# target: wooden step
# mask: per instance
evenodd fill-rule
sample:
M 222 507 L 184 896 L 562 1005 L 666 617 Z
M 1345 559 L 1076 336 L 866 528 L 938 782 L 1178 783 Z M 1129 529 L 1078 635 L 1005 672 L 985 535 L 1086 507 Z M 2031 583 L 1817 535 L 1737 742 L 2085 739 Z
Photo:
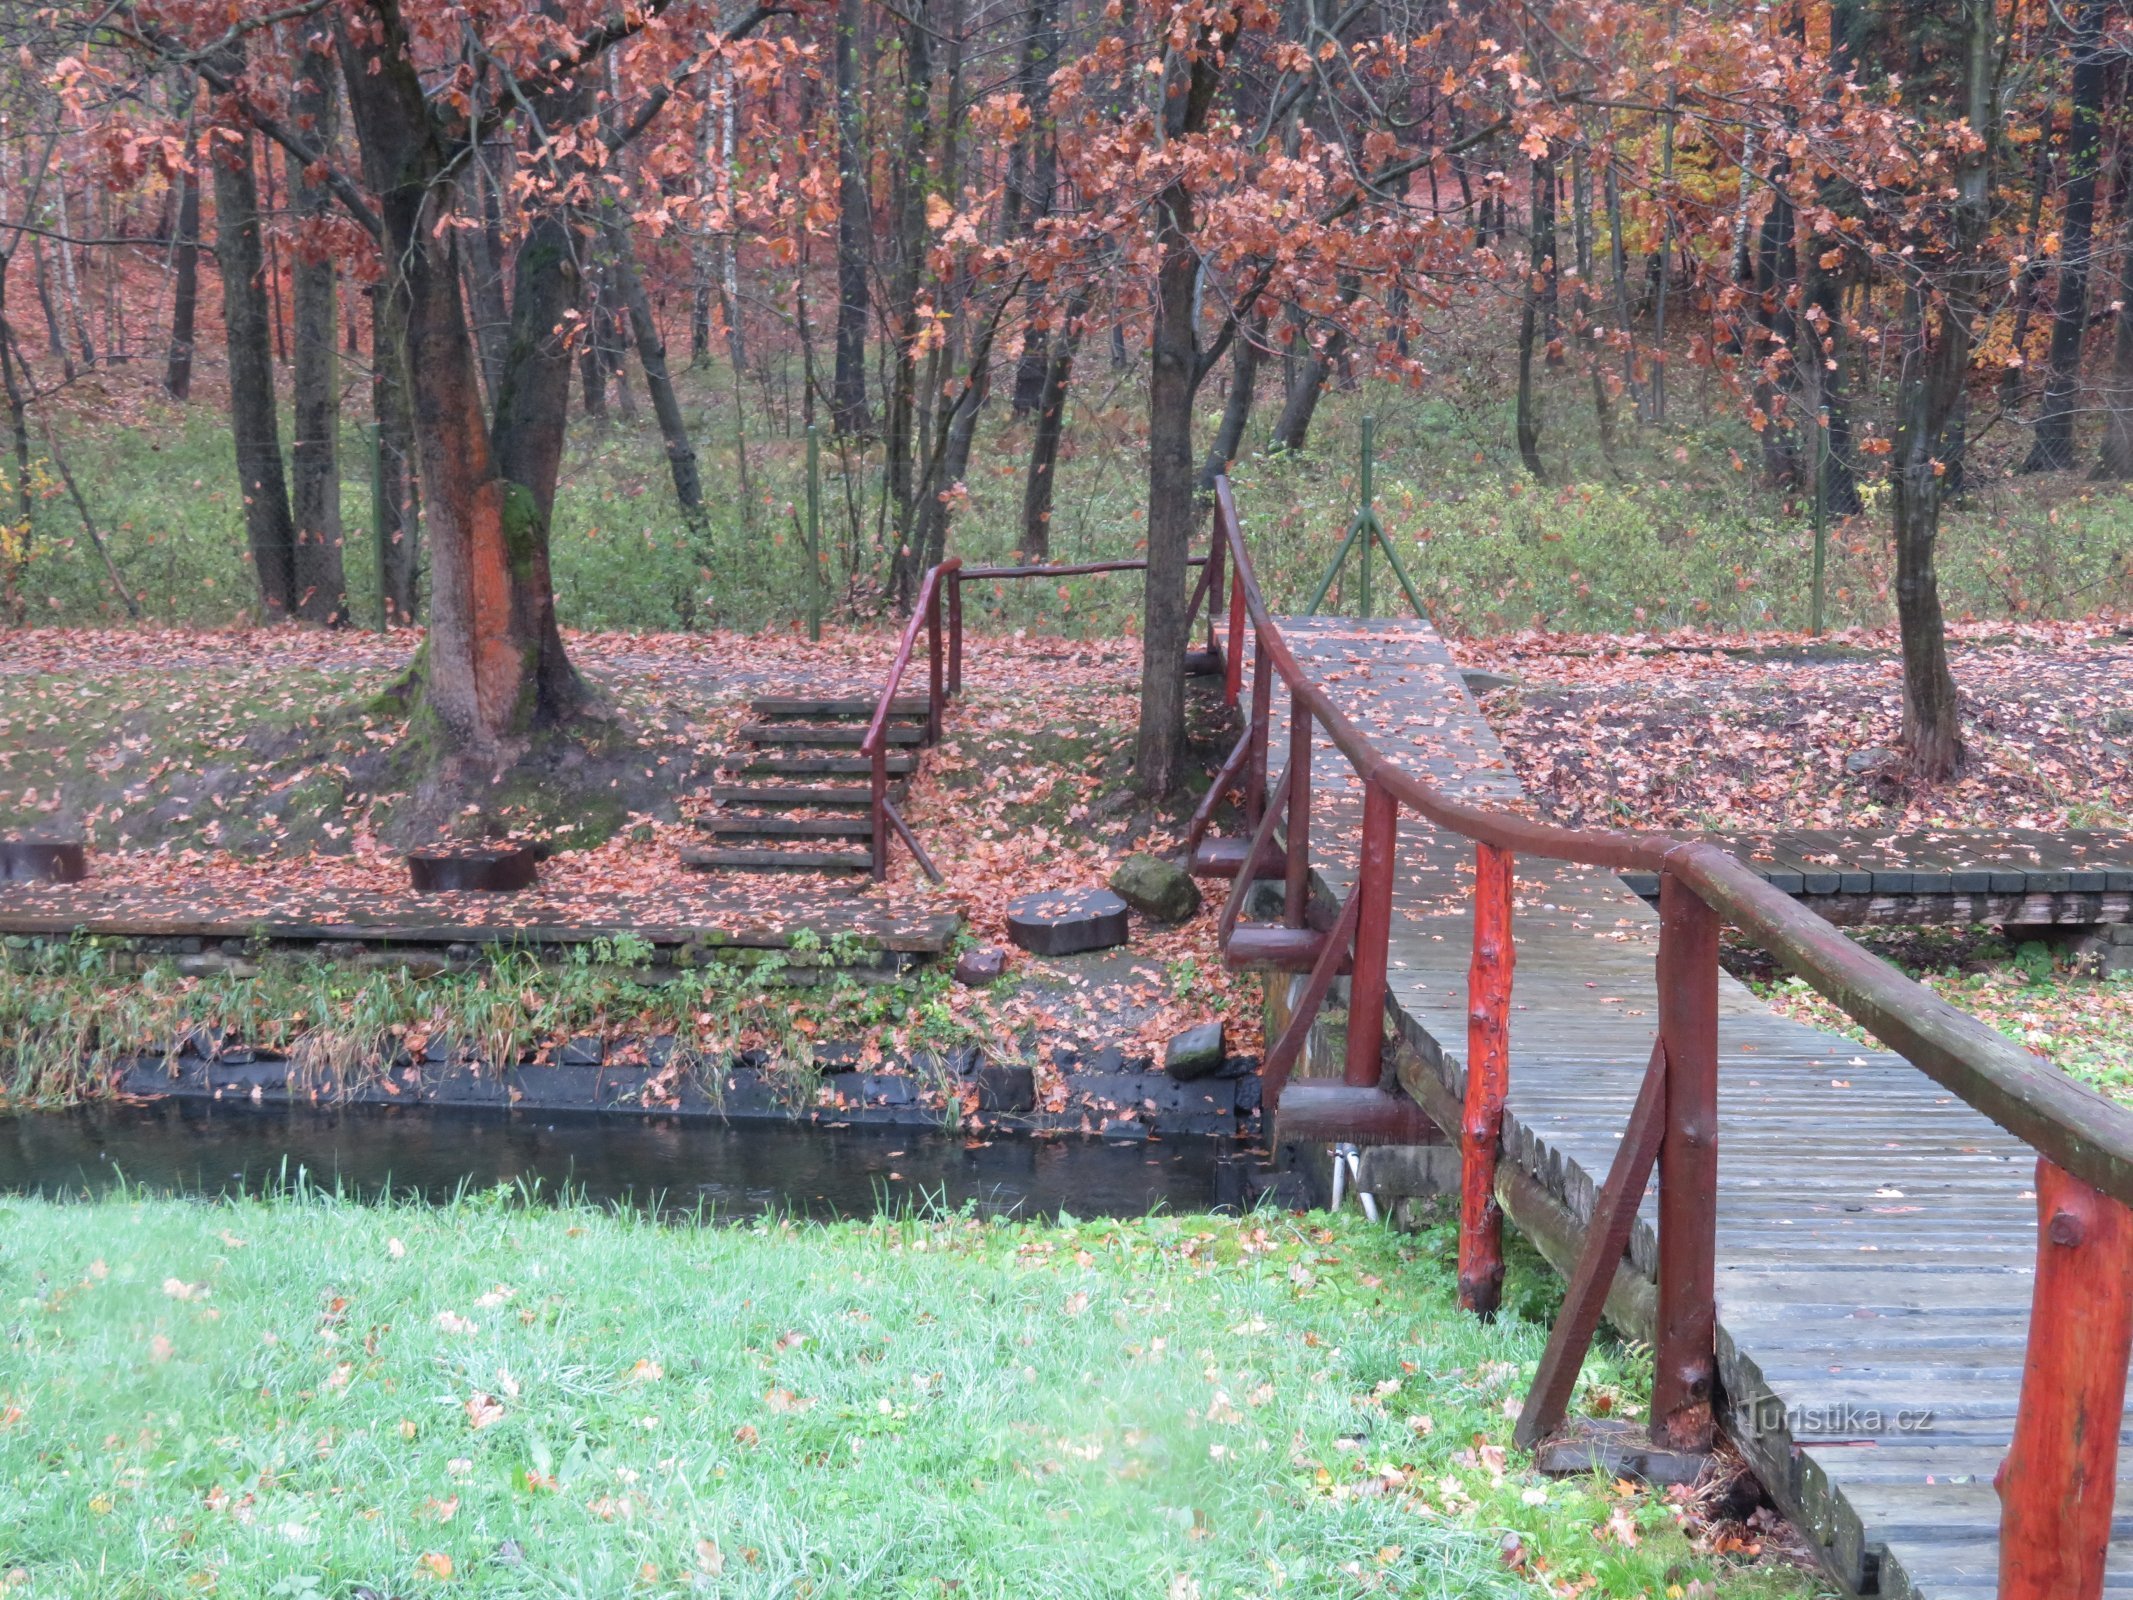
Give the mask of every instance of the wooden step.
M 757 723 L 744 724 L 739 733 L 740 740 L 761 745 L 856 746 L 863 742 L 867 729 L 859 724 Z M 894 722 L 883 729 L 886 744 L 912 746 L 922 744 L 926 735 L 923 727 Z
M 825 786 L 720 784 L 709 787 L 708 797 L 723 804 L 783 809 L 811 807 L 863 807 L 871 805 L 871 792 L 868 786 Z M 892 803 L 901 797 L 903 785 L 892 783 L 887 790 Z
M 771 838 L 873 838 L 871 817 L 802 817 L 717 814 L 698 819 L 702 830 L 720 836 L 745 836 Z
M 699 870 L 869 872 L 872 865 L 870 853 L 866 851 L 793 850 L 704 847 L 684 847 L 678 854 L 683 867 Z
M 760 718 L 871 718 L 878 706 L 878 697 L 838 697 L 762 696 L 750 701 L 751 711 Z M 891 715 L 895 717 L 925 717 L 929 710 L 926 696 L 900 696 L 892 702 Z
M 871 758 L 852 755 L 772 755 L 760 752 L 736 752 L 723 758 L 720 769 L 730 774 L 787 777 L 865 775 L 871 772 Z M 885 770 L 891 778 L 906 776 L 915 770 L 917 758 L 914 754 L 890 752 L 885 758 Z

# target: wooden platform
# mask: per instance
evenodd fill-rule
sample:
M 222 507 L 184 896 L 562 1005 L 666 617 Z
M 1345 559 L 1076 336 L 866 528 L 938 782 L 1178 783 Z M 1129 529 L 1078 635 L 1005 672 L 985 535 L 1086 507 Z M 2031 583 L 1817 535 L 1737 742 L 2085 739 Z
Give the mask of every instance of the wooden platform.
M 698 892 L 652 890 L 641 894 L 561 892 L 540 887 L 509 895 L 316 889 L 270 897 L 206 883 L 151 890 L 91 880 L 72 885 L 0 885 L 0 935 L 62 937 L 77 934 L 116 938 L 431 945 L 576 945 L 629 935 L 660 948 L 694 945 L 784 949 L 803 929 L 824 940 L 848 934 L 879 950 L 935 955 L 948 949 L 961 923 L 953 912 L 887 907 L 867 899 L 816 892 L 767 890 L 759 882 L 724 891 L 709 883 Z
M 1743 859 L 1771 884 L 1838 924 L 2085 925 L 2133 920 L 2133 837 L 2119 832 L 2081 830 L 2055 834 L 2023 829 L 1901 831 L 1853 829 L 1730 834 L 1680 832 L 1679 837 L 1708 839 Z M 1641 897 L 1654 901 L 1658 891 L 1656 873 L 1624 873 L 1621 881 Z
M 1780 1018 L 1731 979 L 1721 981 L 1719 1352 L 1729 1430 L 1837 1575 L 1859 1593 L 1981 1600 L 1995 1591 L 1998 1506 L 1991 1482 L 2011 1434 L 2027 1327 L 2036 1236 L 2030 1152 L 1899 1059 Z M 1654 1040 L 1656 915 L 1612 873 L 1521 859 L 1504 1188 L 1547 1195 L 1584 1218 L 1611 1160 Z M 1383 749 L 1451 793 L 1505 800 L 1519 788 L 1439 640 L 1425 624 L 1282 619 L 1291 647 Z M 1389 1002 L 1403 1081 L 1425 1104 L 1463 1093 L 1471 858 L 1465 842 L 1402 818 Z M 1338 754 L 1322 742 L 1314 770 L 1314 866 L 1327 891 L 1347 893 L 1361 793 Z M 1650 1296 L 1628 1293 L 1610 1304 L 1631 1335 L 1649 1337 Z M 1650 1196 L 1630 1250 L 1642 1273 L 1655 1269 Z M 2133 1550 L 2114 1543 L 2111 1586 L 2133 1586 Z M 2133 1533 L 2133 1513 L 2121 1510 L 2121 1539 Z

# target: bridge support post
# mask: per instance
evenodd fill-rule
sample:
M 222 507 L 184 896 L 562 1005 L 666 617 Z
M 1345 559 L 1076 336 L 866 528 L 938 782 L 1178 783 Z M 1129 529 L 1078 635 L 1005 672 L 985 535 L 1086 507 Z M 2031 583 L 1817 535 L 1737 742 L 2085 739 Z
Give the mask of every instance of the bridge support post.
M 2002 1501 L 1999 1590 L 2000 1600 L 2100 1600 L 2110 1539 L 2129 1352 L 2133 1352 L 2133 1212 L 2040 1157 L 2035 1184 L 2040 1232 L 2027 1350 L 2013 1442 L 1995 1480 Z
M 1655 1441 L 1675 1450 L 1706 1451 L 1715 1437 L 1715 1218 L 1717 1201 L 1718 915 L 1686 884 L 1667 871 L 1660 884 L 1661 941 L 1658 959 L 1659 1030 L 1666 1063 L 1665 1127 L 1660 1148 L 1658 1315 L 1651 1431 Z
M 1358 905 L 1347 1029 L 1344 1080 L 1349 1086 L 1377 1088 L 1381 1083 L 1398 805 L 1390 791 L 1376 781 L 1366 782 L 1356 890 Z
M 1266 803 L 1269 761 L 1271 676 L 1270 663 L 1263 652 L 1257 652 L 1254 660 L 1248 728 L 1252 747 L 1246 767 L 1244 815 L 1248 826 L 1256 827 Z
M 1310 711 L 1293 695 L 1290 702 L 1289 753 L 1289 789 L 1285 835 L 1286 857 L 1285 870 L 1284 923 L 1292 929 L 1307 927 L 1309 884 L 1310 816 L 1310 784 L 1313 722 Z
M 930 745 L 938 743 L 941 736 L 943 719 L 945 655 L 944 651 L 941 585 L 936 582 L 929 597 L 926 620 L 928 633 L 929 671 L 926 742 Z
M 948 695 L 958 698 L 962 692 L 963 668 L 963 609 L 960 574 L 947 579 L 949 634 L 948 661 Z
M 1473 946 L 1469 972 L 1467 1072 L 1462 1120 L 1461 1205 L 1458 1276 L 1461 1307 L 1485 1317 L 1493 1316 L 1500 1302 L 1503 1278 L 1502 1213 L 1494 1190 L 1509 1072 L 1508 1022 L 1515 953 L 1513 938 L 1513 856 L 1508 850 L 1477 843 Z

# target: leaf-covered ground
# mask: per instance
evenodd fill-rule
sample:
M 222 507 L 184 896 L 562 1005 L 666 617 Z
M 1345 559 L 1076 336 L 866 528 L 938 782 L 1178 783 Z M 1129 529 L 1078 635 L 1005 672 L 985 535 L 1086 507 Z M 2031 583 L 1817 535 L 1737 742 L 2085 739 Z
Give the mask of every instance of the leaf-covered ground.
M 371 753 L 402 737 L 402 721 L 357 708 L 407 662 L 417 638 L 278 629 L 236 633 L 40 630 L 0 636 L 0 827 L 80 829 L 93 844 L 92 881 L 82 889 L 0 889 L 14 908 L 215 912 L 247 928 L 268 917 L 697 926 L 785 923 L 814 909 L 960 913 L 973 940 L 1005 945 L 1005 904 L 1022 892 L 1100 885 L 1128 852 L 1173 848 L 1195 796 L 1155 809 L 1129 791 L 1139 652 L 1132 641 L 972 636 L 966 648 L 966 691 L 923 763 L 904 812 L 948 880 L 931 886 L 899 844 L 885 888 L 760 874 L 702 874 L 680 866 L 703 786 L 757 693 L 878 691 L 895 641 L 883 632 L 834 630 L 818 645 L 793 635 L 573 635 L 572 656 L 638 734 L 647 782 L 664 804 L 626 815 L 600 843 L 563 850 L 543 865 L 537 896 L 409 895 L 401 851 L 378 838 L 377 811 L 394 801 L 353 779 Z M 1008 981 L 979 991 L 933 983 L 889 1003 L 818 1004 L 797 1024 L 815 1038 L 859 1045 L 864 1062 L 967 1040 L 1006 1054 L 1037 1038 L 1155 1055 L 1182 1028 L 1224 1016 L 1234 1051 L 1258 1045 L 1257 985 L 1233 980 L 1213 949 L 1219 897 L 1177 928 L 1134 917 L 1132 943 L 1099 968 L 1011 954 Z M 74 968 L 42 979 L 0 975 L 0 1016 L 57 1019 L 61 1045 L 87 1008 L 115 1049 L 143 1048 L 230 1013 L 264 1044 L 361 1056 L 360 1039 L 473 1032 L 517 983 L 409 985 L 390 976 L 297 972 L 273 987 L 191 977 L 113 992 Z M 628 992 L 587 988 L 570 1007 L 527 1001 L 525 1025 L 633 1037 L 703 1031 L 705 1049 L 790 1047 L 794 1022 L 759 992 L 737 1027 L 726 984 L 696 1007 L 660 1004 L 651 1018 Z M 329 722 L 343 754 L 276 757 L 283 732 Z M 1212 692 L 1194 696 L 1195 735 L 1206 750 L 1223 742 Z
M 1545 813 L 1567 822 L 1715 829 L 1929 826 L 2066 828 L 2126 826 L 2133 813 L 2133 632 L 2112 618 L 2070 624 L 1960 625 L 1953 630 L 1952 668 L 1962 696 L 1971 761 L 1960 783 L 1929 789 L 1910 789 L 1889 760 L 1901 732 L 1901 670 L 1891 633 L 1865 630 L 1830 636 L 1681 634 L 1617 637 L 1526 634 L 1456 644 L 1461 665 L 1508 674 L 1520 682 L 1486 695 L 1483 705 L 1528 793 Z
M 83 1205 L 0 1199 L 0 1589 L 36 1597 L 464 1595 L 930 1597 L 1047 1595 L 1195 1600 L 1304 1595 L 1809 1597 L 1818 1584 L 1759 1550 L 1782 1530 L 1703 1524 L 1685 1503 L 1599 1480 L 1542 1481 L 1506 1450 L 1512 1414 L 1543 1342 L 1543 1324 L 1515 1311 L 1487 1327 L 1455 1311 L 1446 1229 L 1408 1240 L 1354 1220 L 1169 1218 L 1050 1227 L 919 1217 L 843 1226 L 665 1227 L 589 1209 L 529 1209 L 500 1194 L 433 1209 L 359 1207 L 305 1196 L 207 1205 L 121 1196 Z M 1604 1349 L 1588 1365 L 1582 1404 L 1633 1413 L 1648 1373 Z M 1514 1280 L 1514 1308 L 1549 1286 Z

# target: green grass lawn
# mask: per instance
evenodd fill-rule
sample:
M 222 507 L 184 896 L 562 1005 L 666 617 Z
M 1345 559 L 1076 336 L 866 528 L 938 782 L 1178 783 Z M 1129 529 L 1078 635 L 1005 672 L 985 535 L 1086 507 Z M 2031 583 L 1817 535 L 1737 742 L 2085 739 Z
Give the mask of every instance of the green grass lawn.
M 1485 1328 L 1453 1309 L 1448 1236 L 1289 1216 L 1032 1225 L 912 1218 L 842 1226 L 689 1227 L 482 1195 L 444 1209 L 367 1208 L 300 1193 L 266 1202 L 0 1200 L 0 1592 L 12 1596 L 694 1595 L 899 1596 L 1645 1595 L 1808 1596 L 1816 1583 L 1789 1568 L 1729 1569 L 1692 1551 L 1669 1501 L 1605 1483 L 1541 1481 L 1504 1447 L 1544 1329 L 1514 1313 Z M 1600 1352 L 1587 1369 L 1587 1395 L 1632 1410 L 1642 1390 L 1635 1353 Z M 1512 1298 L 1543 1307 L 1553 1284 L 1528 1279 Z
M 1547 486 L 1536 485 L 1516 459 L 1509 378 L 1493 363 L 1509 331 L 1477 325 L 1488 358 L 1463 370 L 1454 361 L 1420 389 L 1376 381 L 1325 395 L 1307 452 L 1269 455 L 1266 435 L 1281 401 L 1278 370 L 1268 369 L 1244 453 L 1231 469 L 1264 589 L 1277 609 L 1299 608 L 1315 589 L 1355 508 L 1361 417 L 1376 416 L 1379 510 L 1423 599 L 1446 632 L 1803 628 L 1808 620 L 1813 541 L 1806 498 L 1770 489 L 1758 469 L 1758 438 L 1723 394 L 1703 384 L 1665 425 L 1626 424 L 1613 452 L 1600 449 L 1585 373 L 1575 364 L 1548 375 Z M 551 540 L 558 613 L 567 628 L 622 631 L 793 626 L 808 612 L 809 577 L 797 511 L 805 502 L 805 437 L 791 408 L 752 380 L 742 387 L 746 465 L 737 454 L 731 373 L 716 363 L 679 373 L 679 392 L 708 493 L 707 515 L 692 529 L 677 512 L 661 440 L 647 413 L 635 423 L 572 420 Z M 99 370 L 82 394 L 115 384 L 129 423 L 115 426 L 87 400 L 62 425 L 66 449 L 121 576 L 152 621 L 223 626 L 255 605 L 225 407 L 210 386 L 185 406 L 168 401 L 143 370 L 138 383 Z M 1977 446 L 1972 491 L 1947 509 L 1937 563 L 1950 616 L 2055 617 L 2125 606 L 2133 595 L 2133 495 L 2077 474 L 2011 475 L 2022 441 L 2007 429 Z M 1140 364 L 1120 375 L 1087 368 L 1071 399 L 1052 525 L 1052 559 L 1068 562 L 1135 556 L 1145 541 L 1145 411 Z M 824 447 L 822 557 L 831 612 L 859 619 L 880 613 L 886 561 L 880 446 L 846 449 Z M 123 620 L 103 562 L 65 499 L 39 503 L 31 554 L 16 576 L 31 621 L 62 625 Z M 987 410 L 955 515 L 951 549 L 973 563 L 1008 558 L 1018 543 L 1031 429 L 998 403 Z M 1129 629 L 1141 610 L 1138 580 L 1111 576 L 973 588 L 966 596 L 974 627 L 1088 635 Z M 1870 460 L 1864 512 L 1834 526 L 1829 547 L 1828 618 L 1837 627 L 1893 621 L 1886 482 Z M 344 551 L 354 616 L 366 626 L 376 612 L 369 449 L 351 407 L 341 433 Z M 1204 449 L 1225 400 L 1220 378 L 1201 392 L 1196 433 Z M 1405 608 L 1381 561 L 1373 591 L 1379 612 Z M 1358 602 L 1353 568 L 1329 609 L 1352 614 Z

